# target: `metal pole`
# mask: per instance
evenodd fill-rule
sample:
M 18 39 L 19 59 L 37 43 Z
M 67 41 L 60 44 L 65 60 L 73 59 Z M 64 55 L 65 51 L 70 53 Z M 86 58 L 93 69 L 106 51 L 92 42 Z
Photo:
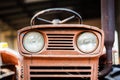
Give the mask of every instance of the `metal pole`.
M 115 21 L 114 17 L 115 19 L 114 12 L 114 0 L 101 0 L 101 18 L 102 28 L 104 31 L 105 37 L 105 41 L 104 39 L 105 43 L 104 42 L 106 50 L 107 59 L 105 67 L 99 74 L 99 76 L 105 76 L 106 75 L 111 71 L 112 67 L 112 49 L 114 41 L 114 37 L 115 25 Z

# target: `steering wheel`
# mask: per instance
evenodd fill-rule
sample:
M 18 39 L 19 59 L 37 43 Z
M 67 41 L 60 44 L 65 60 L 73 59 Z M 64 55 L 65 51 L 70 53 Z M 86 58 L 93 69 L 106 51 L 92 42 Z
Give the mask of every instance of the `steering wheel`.
M 43 10 L 35 14 L 32 18 L 30 23 L 31 25 L 35 25 L 35 23 L 37 20 L 40 21 L 47 23 L 54 24 L 61 24 L 69 21 L 75 18 L 77 18 L 79 23 L 81 24 L 82 20 L 82 17 L 76 12 L 72 10 L 64 8 L 51 8 L 49 9 Z M 66 18 L 65 18 L 61 20 L 59 18 L 55 18 L 51 20 L 43 18 L 41 17 L 43 16 L 47 16 L 49 14 L 58 13 L 62 13 L 60 12 L 65 13 L 66 12 L 72 14 Z M 67 15 L 69 14 L 64 14 Z M 56 16 L 56 15 L 55 14 L 55 16 Z

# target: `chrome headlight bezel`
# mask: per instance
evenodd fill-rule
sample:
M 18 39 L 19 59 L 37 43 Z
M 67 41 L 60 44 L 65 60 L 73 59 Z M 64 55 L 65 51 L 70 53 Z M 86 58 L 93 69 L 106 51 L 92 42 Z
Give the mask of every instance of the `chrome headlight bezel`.
M 93 52 L 97 49 L 99 41 L 97 35 L 94 32 L 89 32 L 89 31 L 82 32 L 77 36 L 77 41 L 76 40 L 78 49 L 84 54 L 90 54 Z M 85 43 L 87 44 L 85 45 Z M 83 37 L 83 40 L 82 40 Z M 88 45 L 87 45 L 88 42 Z M 82 44 L 84 44 L 82 45 Z M 81 39 L 81 40 L 80 39 Z M 83 41 L 84 40 L 84 41 Z
M 26 51 L 31 54 L 40 52 L 43 48 L 44 46 L 44 38 L 42 34 L 43 33 L 41 33 L 37 31 L 28 31 L 30 32 L 26 32 L 23 37 L 22 41 L 23 47 L 25 50 Z M 30 40 L 29 41 L 29 39 L 30 39 Z M 31 43 L 31 44 L 30 45 L 30 43 Z

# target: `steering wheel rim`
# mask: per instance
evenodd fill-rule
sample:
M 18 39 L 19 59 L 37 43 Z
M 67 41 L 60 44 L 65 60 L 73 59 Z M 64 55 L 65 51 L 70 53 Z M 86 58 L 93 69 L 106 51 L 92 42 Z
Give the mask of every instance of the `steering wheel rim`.
M 35 25 L 35 19 L 39 16 L 45 13 L 48 13 L 53 11 L 53 12 L 57 11 L 55 12 L 61 11 L 65 11 L 71 13 L 76 17 L 78 18 L 80 25 L 82 22 L 82 17 L 80 16 L 81 15 L 76 12 L 70 9 L 64 8 L 49 8 L 51 9 L 47 9 L 40 11 L 34 15 L 31 19 L 30 23 L 31 27 L 33 25 Z M 44 21 L 46 19 L 39 18 L 40 19 Z M 72 16 L 70 17 L 68 18 L 70 18 L 74 17 Z M 49 21 L 48 21 L 49 23 L 51 22 Z M 47 21 L 48 20 L 46 20 L 46 21 Z

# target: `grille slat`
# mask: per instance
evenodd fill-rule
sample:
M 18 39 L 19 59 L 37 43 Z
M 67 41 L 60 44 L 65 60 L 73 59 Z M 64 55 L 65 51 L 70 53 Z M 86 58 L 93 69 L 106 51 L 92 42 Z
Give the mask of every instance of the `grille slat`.
M 47 50 L 74 50 L 73 45 L 73 40 L 74 34 L 47 34 L 48 38 L 48 45 Z
M 56 78 L 54 77 L 58 78 L 57 77 L 61 78 L 65 77 L 63 78 L 67 77 L 72 78 L 80 78 L 81 77 L 90 78 L 90 75 L 84 75 L 86 76 L 80 75 L 31 75 L 31 77 L 42 77 L 40 78 L 44 77 L 48 77 L 52 78 L 50 77 L 54 78 L 52 77 Z
M 53 36 L 74 36 L 74 34 L 48 34 L 46 35 Z
M 62 70 L 55 69 L 51 69 L 41 70 L 37 69 L 35 70 L 31 69 L 31 72 L 91 72 L 91 70 L 80 70 L 76 69 L 72 70 L 68 69 Z
M 48 36 L 48 38 L 65 38 L 63 39 L 70 38 L 74 38 L 71 36 Z

